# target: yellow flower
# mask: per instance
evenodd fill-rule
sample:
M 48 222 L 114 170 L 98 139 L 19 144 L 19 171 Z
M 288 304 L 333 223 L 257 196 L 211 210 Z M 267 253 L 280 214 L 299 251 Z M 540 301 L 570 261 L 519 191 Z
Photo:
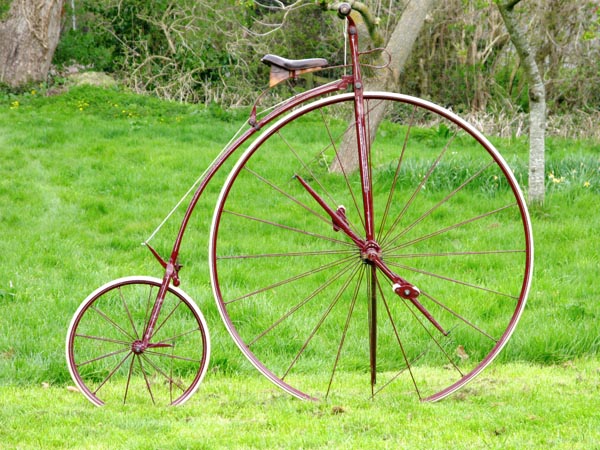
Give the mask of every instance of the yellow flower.
M 588 188 L 592 185 L 591 184 L 589 181 L 585 181 L 583 184 L 583 186 L 586 188 Z
M 548 177 L 553 183 L 558 184 L 565 181 L 565 177 L 556 178 L 552 171 L 550 172 L 548 176 Z

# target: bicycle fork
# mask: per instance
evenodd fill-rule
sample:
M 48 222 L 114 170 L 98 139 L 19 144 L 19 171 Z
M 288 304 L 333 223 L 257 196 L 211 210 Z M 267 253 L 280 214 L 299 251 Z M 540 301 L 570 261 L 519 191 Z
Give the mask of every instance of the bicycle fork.
M 332 219 L 334 230 L 344 232 L 359 248 L 362 260 L 370 266 L 367 286 L 368 310 L 369 345 L 371 380 L 372 389 L 376 383 L 377 351 L 377 293 L 380 288 L 377 279 L 378 271 L 391 281 L 393 292 L 400 297 L 410 301 L 417 309 L 443 336 L 448 334 L 432 315 L 417 299 L 421 293 L 418 288 L 392 271 L 383 261 L 381 249 L 376 240 L 375 233 L 371 167 L 370 160 L 371 137 L 365 115 L 365 107 L 363 94 L 364 88 L 359 64 L 358 33 L 356 26 L 352 18 L 340 10 L 340 14 L 345 15 L 348 22 L 348 35 L 353 74 L 354 106 L 357 152 L 361 183 L 364 218 L 365 222 L 365 238 L 363 239 L 351 230 L 346 219 L 344 207 L 340 206 L 335 211 L 299 176 L 295 176 L 302 185 Z

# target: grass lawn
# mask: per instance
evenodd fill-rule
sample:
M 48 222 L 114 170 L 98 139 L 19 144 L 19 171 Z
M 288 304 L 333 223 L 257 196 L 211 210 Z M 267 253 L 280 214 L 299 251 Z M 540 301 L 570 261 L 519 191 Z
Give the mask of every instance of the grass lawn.
M 58 97 L 45 98 L 35 94 L 0 98 L 0 448 L 545 448 L 599 448 L 600 413 L 597 400 L 600 388 L 599 347 L 600 288 L 597 281 L 599 263 L 597 229 L 600 218 L 600 143 L 549 138 L 547 148 L 547 198 L 545 204 L 531 209 L 536 250 L 535 276 L 527 307 L 512 339 L 492 367 L 461 391 L 438 404 L 420 404 L 414 395 L 383 397 L 374 401 L 350 395 L 316 403 L 296 401 L 275 389 L 246 362 L 223 328 L 210 290 L 206 256 L 206 238 L 212 210 L 223 177 L 218 178 L 201 201 L 182 254 L 186 290 L 202 309 L 210 328 L 213 349 L 209 373 L 195 396 L 182 408 L 145 408 L 133 405 L 94 408 L 83 396 L 68 389 L 71 383 L 64 356 L 65 332 L 78 305 L 92 290 L 114 278 L 131 275 L 162 276 L 162 269 L 140 243 L 145 240 L 241 124 L 245 115 L 212 108 L 167 103 L 110 90 L 78 88 Z M 526 180 L 527 143 L 517 138 L 496 143 L 521 180 Z M 168 253 L 179 224 L 177 213 L 152 242 L 162 255 Z
M 0 386 L 0 448 L 179 449 L 253 448 L 420 449 L 522 449 L 526 448 L 587 449 L 597 448 L 600 437 L 600 412 L 596 406 L 600 390 L 600 362 L 582 359 L 568 364 L 545 367 L 521 363 L 496 365 L 458 394 L 439 403 L 419 403 L 412 396 L 374 401 L 353 397 L 315 403 L 296 400 L 273 388 L 256 373 L 245 376 L 230 376 L 219 373 L 210 374 L 197 394 L 184 407 L 141 408 L 134 405 L 94 408 L 79 394 L 61 386 Z

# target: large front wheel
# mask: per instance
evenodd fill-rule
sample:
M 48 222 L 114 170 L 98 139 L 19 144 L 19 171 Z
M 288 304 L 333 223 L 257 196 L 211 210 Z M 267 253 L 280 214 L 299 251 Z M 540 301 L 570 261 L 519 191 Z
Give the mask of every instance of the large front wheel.
M 143 337 L 162 283 L 160 279 L 148 277 L 127 277 L 112 281 L 94 291 L 81 303 L 72 320 L 68 330 L 66 342 L 66 353 L 68 365 L 72 378 L 86 398 L 96 405 L 131 402 L 164 405 L 178 405 L 187 401 L 199 386 L 207 370 L 210 352 L 210 342 L 205 319 L 197 306 L 184 291 L 171 286 L 167 289 L 154 331 L 147 345 L 143 345 Z
M 210 261 L 213 290 L 226 327 L 245 356 L 275 384 L 299 398 L 321 398 L 339 393 L 352 395 L 362 389 L 367 396 L 413 390 L 423 400 L 439 400 L 469 382 L 495 358 L 510 338 L 525 305 L 533 267 L 533 241 L 526 205 L 513 173 L 493 145 L 469 124 L 443 108 L 413 97 L 387 93 L 364 93 L 369 152 L 362 162 L 371 181 L 365 184 L 351 164 L 357 157 L 352 93 L 323 99 L 294 111 L 266 130 L 243 154 L 226 181 L 215 210 L 210 239 Z M 367 239 L 366 222 L 373 223 L 374 239 Z M 405 290 L 400 278 L 414 290 Z

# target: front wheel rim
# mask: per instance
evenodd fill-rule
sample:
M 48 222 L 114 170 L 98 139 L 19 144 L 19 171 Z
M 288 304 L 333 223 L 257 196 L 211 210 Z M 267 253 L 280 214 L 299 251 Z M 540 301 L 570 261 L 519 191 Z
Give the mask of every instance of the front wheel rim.
M 481 166 L 477 166 L 475 173 L 479 170 L 481 174 L 476 177 L 481 178 L 489 172 L 491 189 L 496 181 L 498 185 L 504 183 L 503 189 L 508 190 L 511 204 L 509 209 L 513 212 L 510 220 L 512 223 L 510 227 L 500 224 L 503 228 L 519 235 L 517 248 L 506 248 L 476 249 L 469 257 L 471 266 L 476 263 L 477 255 L 488 254 L 487 259 L 511 258 L 510 252 L 514 250 L 516 254 L 521 254 L 514 259 L 519 263 L 518 275 L 513 275 L 512 285 L 518 287 L 512 287 L 509 297 L 513 298 L 514 305 L 511 310 L 502 312 L 507 318 L 502 327 L 502 331 L 492 336 L 493 340 L 482 355 L 477 356 L 469 355 L 470 349 L 457 357 L 460 349 L 464 349 L 466 345 L 456 342 L 454 348 L 447 347 L 447 363 L 453 365 L 453 369 L 461 373 L 459 378 L 430 393 L 421 392 L 417 384 L 413 382 L 415 389 L 422 400 L 434 401 L 445 397 L 469 382 L 491 363 L 508 341 L 522 313 L 529 289 L 533 264 L 533 242 L 530 223 L 524 199 L 514 176 L 505 161 L 490 143 L 474 128 L 450 112 L 431 103 L 411 97 L 397 94 L 379 93 L 365 93 L 366 103 L 385 102 L 400 104 L 413 118 L 418 114 L 425 114 L 435 115 L 440 124 L 438 129 L 449 134 L 452 138 L 447 140 L 445 145 L 451 148 L 444 150 L 441 161 L 448 157 L 454 149 L 455 142 L 463 140 L 471 140 L 479 147 L 482 155 L 490 161 Z M 236 194 L 236 184 L 241 185 L 238 181 L 244 172 L 251 173 L 255 180 L 260 180 L 250 182 L 249 186 L 268 185 L 264 180 L 260 164 L 252 164 L 256 154 L 260 154 L 259 149 L 267 148 L 271 140 L 280 139 L 280 147 L 291 148 L 288 138 L 285 134 L 287 129 L 294 127 L 294 121 L 300 119 L 309 121 L 311 115 L 320 114 L 322 109 L 326 109 L 338 104 L 352 101 L 354 94 L 345 94 L 338 96 L 318 101 L 313 104 L 306 106 L 282 119 L 262 134 L 258 139 L 242 156 L 232 171 L 224 186 L 216 208 L 212 226 L 209 252 L 211 275 L 213 289 L 219 310 L 226 326 L 238 346 L 253 365 L 271 381 L 291 394 L 300 398 L 312 399 L 329 395 L 329 388 L 318 394 L 314 394 L 287 381 L 288 373 L 284 370 L 273 369 L 262 355 L 258 355 L 252 347 L 256 344 L 240 328 L 239 322 L 250 320 L 233 314 L 234 304 L 242 301 L 231 300 L 239 297 L 224 291 L 233 291 L 230 284 L 234 282 L 224 271 L 229 270 L 240 272 L 243 264 L 233 263 L 232 255 L 236 250 L 234 245 L 222 243 L 224 228 L 230 225 L 222 225 L 222 221 L 234 222 L 231 218 L 235 216 L 238 223 L 243 224 L 239 229 L 247 229 L 255 232 L 261 227 L 272 227 L 276 224 L 281 225 L 276 218 L 277 214 L 272 214 L 275 209 L 265 204 L 266 215 L 259 217 L 251 217 L 253 213 L 245 213 L 244 208 L 233 211 L 235 203 L 231 198 Z M 475 222 L 486 223 L 491 228 L 496 227 L 497 217 L 503 217 L 505 204 L 500 202 L 494 202 L 494 206 L 485 211 L 477 213 Z M 490 294 L 496 289 L 489 289 L 484 286 L 475 286 L 475 283 L 465 283 L 461 285 L 460 281 L 456 276 L 450 280 L 454 283 L 454 289 L 475 289 L 483 287 L 480 291 Z M 446 258 L 462 256 L 466 260 L 469 250 L 453 251 L 438 251 L 439 255 L 428 254 L 429 259 L 440 258 L 444 253 Z M 384 300 L 379 310 L 385 315 L 389 315 L 391 324 L 389 334 L 399 336 L 391 318 L 394 312 L 390 310 L 389 301 Z M 418 361 L 419 355 L 407 356 L 402 349 L 404 338 L 395 338 L 398 342 L 397 354 L 402 354 L 407 366 L 413 365 L 412 361 Z M 463 198 L 462 192 L 458 194 L 452 194 L 459 184 L 446 188 L 439 198 L 449 194 L 453 202 Z M 438 276 L 438 280 L 445 278 L 450 278 L 441 273 L 433 274 L 424 268 L 417 268 L 420 277 Z M 425 218 L 415 221 L 414 230 L 419 227 L 434 214 L 425 212 L 420 212 Z M 243 295 L 258 296 L 259 286 L 248 287 Z M 286 230 L 291 233 L 297 233 L 298 227 L 286 223 L 284 227 L 278 226 L 280 230 Z M 252 261 L 258 259 L 259 253 L 255 251 L 253 255 L 246 255 L 238 260 Z M 395 267 L 399 270 L 408 270 L 411 266 L 398 260 Z M 427 301 L 434 305 L 439 300 L 425 289 L 424 294 L 430 297 Z M 470 363 L 469 358 L 477 358 L 477 363 L 471 363 L 468 369 L 463 372 L 460 365 Z M 378 294 L 380 298 L 385 299 L 383 283 L 375 288 L 382 293 Z M 405 260 L 417 257 L 405 251 L 402 256 Z M 510 270 L 510 264 L 501 261 L 501 270 Z M 417 197 L 422 196 L 425 190 L 424 185 L 418 189 Z M 409 120 L 407 128 L 416 130 L 416 125 Z M 327 125 L 325 134 L 332 136 L 331 126 Z M 378 388 L 371 385 L 371 395 L 375 395 Z M 339 370 L 338 359 L 334 358 L 335 371 Z M 311 208 L 304 208 L 305 215 L 310 215 L 305 211 L 316 206 L 307 201 Z M 428 176 L 427 183 L 432 182 L 435 178 L 431 175 L 423 175 Z M 414 379 L 413 371 L 407 367 L 408 375 Z M 310 172 L 309 168 L 296 164 L 300 169 Z M 280 280 L 271 282 L 265 286 L 274 286 Z M 360 229 L 360 220 L 356 219 L 354 224 Z M 461 325 L 467 322 L 471 325 L 468 318 L 464 318 Z M 276 254 L 274 250 L 269 257 L 274 259 Z M 338 327 L 344 330 L 343 319 Z M 269 196 L 262 196 L 260 200 L 264 202 Z M 248 221 L 261 226 L 249 226 Z M 275 183 L 271 182 L 270 192 L 275 192 L 272 187 Z M 335 143 L 331 142 L 328 147 L 335 148 Z M 319 180 L 313 184 L 320 189 Z M 460 223 L 461 219 L 455 219 L 453 224 Z M 346 350 L 344 344 L 337 349 Z M 454 203 L 449 210 L 457 209 Z M 487 216 L 492 217 L 492 222 L 488 221 Z M 351 313 L 347 313 L 345 317 L 351 317 Z M 498 195 L 491 192 L 485 195 Z M 416 131 L 407 132 L 406 136 Z M 437 206 L 436 214 L 441 208 Z M 465 179 L 469 179 L 469 175 L 465 175 Z M 333 208 L 339 206 L 332 203 Z M 251 273 L 252 269 L 244 269 Z M 493 171 L 486 166 L 488 163 Z M 414 201 L 409 207 L 414 207 Z M 392 224 L 394 219 L 388 219 Z M 345 336 L 339 340 L 346 340 Z M 387 258 L 394 259 L 393 255 Z M 244 251 L 249 250 L 244 246 Z M 435 201 L 430 205 L 436 205 Z M 470 217 L 465 223 L 469 223 Z M 468 225 L 462 225 L 458 229 Z M 245 239 L 243 235 L 239 239 Z M 423 350 L 424 353 L 431 350 Z M 350 300 L 348 305 L 353 304 Z M 438 170 L 436 166 L 433 171 Z M 339 185 L 344 186 L 341 181 Z M 458 333 L 453 330 L 454 335 Z M 387 250 L 389 255 L 391 251 Z

